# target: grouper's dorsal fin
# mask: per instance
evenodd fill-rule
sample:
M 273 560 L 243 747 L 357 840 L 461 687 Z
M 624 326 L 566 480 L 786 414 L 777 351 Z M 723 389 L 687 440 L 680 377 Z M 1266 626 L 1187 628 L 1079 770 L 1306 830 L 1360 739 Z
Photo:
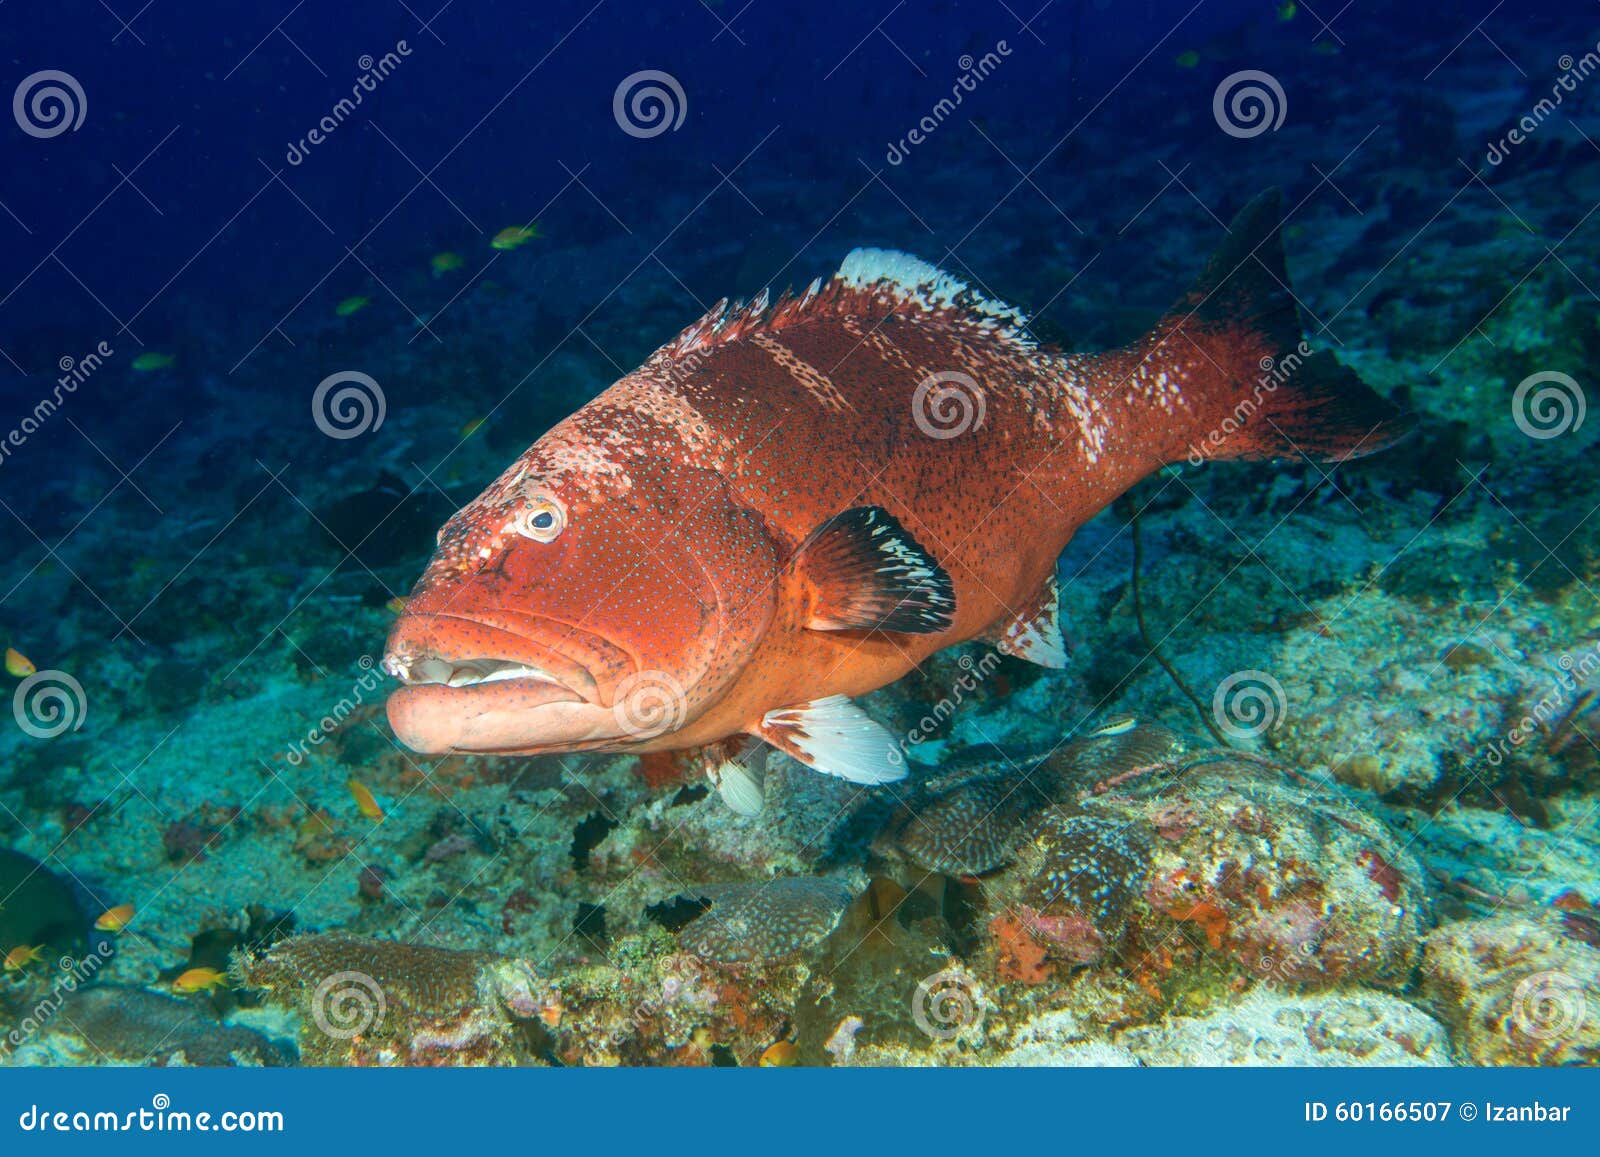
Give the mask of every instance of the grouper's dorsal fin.
M 832 283 L 891 302 L 899 309 L 912 309 L 949 316 L 952 321 L 979 326 L 1029 349 L 1036 344 L 1027 330 L 1027 317 L 1021 310 L 990 297 L 959 278 L 913 255 L 889 249 L 857 248 L 847 255 Z
M 951 324 L 982 329 L 1023 349 L 1036 348 L 1022 311 L 989 297 L 960 279 L 919 258 L 893 249 L 859 248 L 849 253 L 831 280 L 816 279 L 798 296 L 787 289 L 774 301 L 767 289 L 748 302 L 731 303 L 724 298 L 655 355 L 675 362 L 714 347 L 760 334 L 774 334 L 793 324 L 825 317 L 854 317 L 873 321 L 889 314 L 914 312 L 947 319 Z

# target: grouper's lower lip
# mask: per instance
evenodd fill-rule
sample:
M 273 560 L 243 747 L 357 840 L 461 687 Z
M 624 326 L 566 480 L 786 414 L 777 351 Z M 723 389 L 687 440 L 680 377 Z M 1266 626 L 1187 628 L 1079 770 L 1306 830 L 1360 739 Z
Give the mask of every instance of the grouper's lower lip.
M 388 718 L 397 737 L 411 749 L 427 754 L 445 754 L 453 752 L 509 752 L 543 748 L 557 748 L 596 736 L 597 709 L 567 687 L 539 678 L 508 678 L 462 686 L 433 683 L 406 685 L 390 694 L 387 704 Z

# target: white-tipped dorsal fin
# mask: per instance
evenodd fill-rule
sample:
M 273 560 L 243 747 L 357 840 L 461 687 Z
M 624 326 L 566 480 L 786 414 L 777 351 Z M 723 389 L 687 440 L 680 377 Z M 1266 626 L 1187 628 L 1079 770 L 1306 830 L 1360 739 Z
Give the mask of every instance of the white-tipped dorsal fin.
M 754 730 L 762 739 L 816 770 L 860 784 L 883 784 L 906 777 L 905 759 L 893 736 L 845 696 L 836 695 L 768 712 Z
M 851 288 L 887 290 L 909 305 L 916 305 L 931 311 L 953 311 L 1002 335 L 1031 347 L 1034 343 L 1026 329 L 1027 317 L 1021 310 L 987 296 L 964 281 L 913 255 L 894 250 L 859 247 L 847 254 L 836 275 L 835 280 Z
M 1060 596 L 1056 578 L 1052 575 L 1027 606 L 1015 617 L 1000 626 L 994 637 L 997 649 L 1003 653 L 1051 669 L 1064 669 L 1070 664 L 1069 651 L 1060 621 Z

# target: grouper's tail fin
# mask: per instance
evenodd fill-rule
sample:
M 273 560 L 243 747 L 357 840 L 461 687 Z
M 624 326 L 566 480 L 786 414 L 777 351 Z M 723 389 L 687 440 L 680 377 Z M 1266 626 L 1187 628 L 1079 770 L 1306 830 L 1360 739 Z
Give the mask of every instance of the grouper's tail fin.
M 1330 352 L 1312 352 L 1303 335 L 1300 313 L 1289 282 L 1280 233 L 1282 214 L 1280 191 L 1274 189 L 1257 196 L 1234 217 L 1226 238 L 1195 283 L 1166 316 L 1152 335 L 1170 358 L 1188 366 L 1183 394 L 1200 423 L 1188 430 L 1187 458 L 1194 463 L 1207 459 L 1258 459 L 1299 456 L 1337 462 L 1378 452 L 1405 437 L 1414 428 L 1415 420 L 1381 397 Z

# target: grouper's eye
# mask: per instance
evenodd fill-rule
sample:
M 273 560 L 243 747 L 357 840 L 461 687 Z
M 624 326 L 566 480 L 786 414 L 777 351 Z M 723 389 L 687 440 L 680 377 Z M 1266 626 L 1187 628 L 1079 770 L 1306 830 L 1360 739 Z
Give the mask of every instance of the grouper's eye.
M 565 513 L 561 506 L 551 498 L 540 498 L 532 501 L 514 517 L 513 528 L 517 534 L 535 541 L 546 543 L 553 541 L 561 532 L 566 523 Z

